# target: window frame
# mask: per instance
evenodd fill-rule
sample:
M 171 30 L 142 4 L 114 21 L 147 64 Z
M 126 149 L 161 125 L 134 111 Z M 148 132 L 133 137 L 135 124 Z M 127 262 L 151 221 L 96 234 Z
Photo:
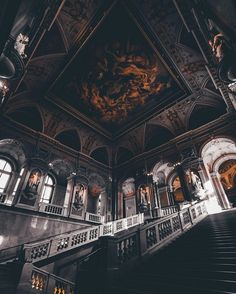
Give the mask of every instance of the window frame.
M 54 176 L 50 174 L 47 174 L 45 178 L 44 183 L 42 187 L 42 192 L 40 194 L 40 198 L 39 203 L 42 204 L 42 203 L 47 204 L 51 204 L 54 197 L 56 184 L 56 181 Z M 51 188 L 50 197 L 47 202 L 43 200 L 47 200 L 48 199 L 44 197 L 45 192 L 47 188 Z M 52 184 L 48 184 L 47 182 L 49 178 L 50 179 L 52 180 Z
M 6 182 L 4 187 L 0 187 L 0 189 L 3 189 L 2 193 L 0 190 L 0 194 L 2 194 L 6 193 L 6 192 L 8 188 L 13 175 L 13 166 L 11 162 L 7 159 L 2 157 L 0 157 L 0 161 L 5 161 L 5 163 L 2 170 L 0 167 L 0 176 L 1 178 L 2 174 L 4 174 L 9 176 Z M 4 169 L 8 163 L 9 167 L 10 165 L 11 171 L 9 172 L 10 171 L 5 171 Z

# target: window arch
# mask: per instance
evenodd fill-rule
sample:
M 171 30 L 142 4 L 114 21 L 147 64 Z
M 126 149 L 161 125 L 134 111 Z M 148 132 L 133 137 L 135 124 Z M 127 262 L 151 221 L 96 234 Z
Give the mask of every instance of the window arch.
M 55 188 L 55 182 L 54 178 L 50 175 L 47 175 L 45 180 L 41 196 L 40 201 L 40 202 L 47 203 L 51 203 L 52 198 Z
M 12 176 L 12 167 L 9 161 L 6 160 L 2 158 L 0 158 L 0 202 L 4 202 L 5 200 L 5 193 L 8 187 L 10 180 Z

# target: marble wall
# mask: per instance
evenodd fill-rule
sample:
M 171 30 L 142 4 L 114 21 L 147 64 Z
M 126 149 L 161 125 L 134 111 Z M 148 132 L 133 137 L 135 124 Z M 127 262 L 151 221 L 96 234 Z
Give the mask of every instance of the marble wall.
M 21 245 L 25 243 L 39 240 L 59 234 L 78 229 L 88 226 L 88 225 L 66 220 L 62 220 L 54 217 L 33 215 L 28 212 L 7 211 L 3 209 L 0 209 L 0 255 L 4 254 L 5 250 L 4 249 L 13 247 Z

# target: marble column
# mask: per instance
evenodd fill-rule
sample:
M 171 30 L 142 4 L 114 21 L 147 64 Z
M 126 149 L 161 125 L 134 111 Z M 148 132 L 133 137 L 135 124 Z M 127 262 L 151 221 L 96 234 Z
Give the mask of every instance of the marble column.
M 227 196 L 225 192 L 221 182 L 219 176 L 216 172 L 212 172 L 210 175 L 216 192 L 221 206 L 222 206 L 223 209 L 227 209 L 231 208 L 231 206 Z
M 155 209 L 156 208 L 161 208 L 160 197 L 158 185 L 155 181 L 153 184 L 154 196 Z
M 185 176 L 185 173 L 182 165 L 181 164 L 177 164 L 175 167 L 175 169 L 179 177 L 181 186 L 185 200 L 190 202 L 194 199 L 192 199 L 190 191 L 189 191 Z
M 67 185 L 66 192 L 64 200 L 63 211 L 63 215 L 67 217 L 68 216 L 69 216 L 70 209 L 70 205 L 72 201 L 73 193 L 72 193 L 74 185 L 74 176 L 69 176 L 71 177 L 67 178 Z

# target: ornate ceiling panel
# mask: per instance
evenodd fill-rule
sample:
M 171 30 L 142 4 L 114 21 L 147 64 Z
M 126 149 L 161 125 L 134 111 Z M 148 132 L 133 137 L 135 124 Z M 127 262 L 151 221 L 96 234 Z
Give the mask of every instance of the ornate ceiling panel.
M 62 9 L 58 19 L 61 24 L 68 43 L 70 48 L 75 43 L 79 36 L 81 34 L 93 15 L 94 15 L 98 8 L 103 2 L 98 0 L 67 0 L 64 5 Z
M 132 124 L 145 120 L 153 114 L 161 104 L 163 107 L 184 95 L 185 91 L 162 59 L 157 51 L 157 46 L 153 47 L 150 43 L 148 35 L 136 26 L 134 17 L 126 7 L 118 3 L 113 9 L 110 14 L 87 44 L 79 53 L 73 62 L 57 81 L 52 90 L 53 96 L 56 102 L 69 108 L 80 117 L 85 116 L 111 133 L 117 133 L 120 129 L 124 129 Z
M 159 0 L 161 1 L 149 0 L 145 1 L 139 0 L 137 1 L 140 11 L 144 16 L 153 29 L 155 33 L 164 45 L 166 49 L 188 83 L 192 90 L 197 90 L 201 87 L 204 80 L 208 75 L 205 67 L 205 63 L 195 41 L 192 36 L 192 34 L 187 32 L 172 0 Z

